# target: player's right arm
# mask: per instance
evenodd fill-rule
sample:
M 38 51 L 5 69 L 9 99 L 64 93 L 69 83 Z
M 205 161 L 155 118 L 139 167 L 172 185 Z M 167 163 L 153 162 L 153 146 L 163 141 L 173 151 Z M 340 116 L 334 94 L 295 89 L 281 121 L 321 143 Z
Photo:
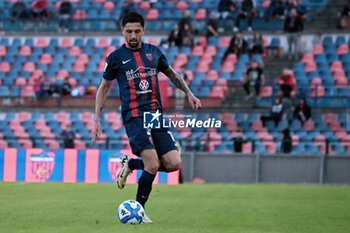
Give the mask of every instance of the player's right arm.
M 103 108 L 105 101 L 106 101 L 109 88 L 111 81 L 103 78 L 100 85 L 96 95 L 95 109 L 95 113 L 94 128 L 92 138 L 92 145 L 94 145 L 100 138 L 100 136 L 102 132 L 102 127 L 100 122 L 100 118 Z

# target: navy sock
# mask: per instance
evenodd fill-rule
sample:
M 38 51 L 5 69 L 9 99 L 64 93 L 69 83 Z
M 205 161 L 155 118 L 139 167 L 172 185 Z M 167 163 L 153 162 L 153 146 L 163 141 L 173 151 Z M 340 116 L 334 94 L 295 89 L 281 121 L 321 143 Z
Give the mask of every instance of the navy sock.
M 148 173 L 147 171 L 143 170 L 138 182 L 138 188 L 137 192 L 136 201 L 138 201 L 144 208 L 144 206 L 147 201 L 152 189 L 152 184 L 155 177 L 155 175 L 153 174 Z
M 131 159 L 128 163 L 128 165 L 131 171 L 132 170 L 142 170 L 144 169 L 144 165 L 142 160 L 140 159 Z
M 128 162 L 128 167 L 129 165 L 130 170 L 142 170 L 144 169 L 144 165 L 142 160 L 140 159 L 133 159 Z M 161 164 L 160 162 L 160 166 L 158 170 L 158 171 L 165 172 L 167 172 L 167 170 L 162 162 Z

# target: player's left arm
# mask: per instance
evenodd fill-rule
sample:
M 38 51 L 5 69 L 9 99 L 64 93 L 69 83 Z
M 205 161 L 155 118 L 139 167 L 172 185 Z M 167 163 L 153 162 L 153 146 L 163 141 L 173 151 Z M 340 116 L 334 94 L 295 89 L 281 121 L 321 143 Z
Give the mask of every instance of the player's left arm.
M 173 69 L 170 65 L 168 68 L 163 71 L 163 72 L 171 81 L 175 86 L 183 91 L 187 94 L 190 105 L 191 103 L 192 108 L 196 110 L 202 107 L 201 102 L 197 97 L 195 97 L 182 77 L 175 71 Z

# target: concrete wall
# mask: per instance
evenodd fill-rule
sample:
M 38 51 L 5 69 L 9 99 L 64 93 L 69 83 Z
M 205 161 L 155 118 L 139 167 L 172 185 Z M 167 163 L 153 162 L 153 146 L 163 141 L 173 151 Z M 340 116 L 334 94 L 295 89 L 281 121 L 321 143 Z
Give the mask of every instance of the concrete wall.
M 350 184 L 350 156 L 330 156 L 316 155 L 312 156 L 298 155 L 280 155 L 228 154 L 192 153 L 182 153 L 183 162 L 182 171 L 182 175 L 185 182 L 190 182 L 195 177 L 203 179 L 207 182 L 219 183 L 252 183 L 256 182 L 267 183 L 297 183 L 320 184 L 324 183 L 337 184 Z

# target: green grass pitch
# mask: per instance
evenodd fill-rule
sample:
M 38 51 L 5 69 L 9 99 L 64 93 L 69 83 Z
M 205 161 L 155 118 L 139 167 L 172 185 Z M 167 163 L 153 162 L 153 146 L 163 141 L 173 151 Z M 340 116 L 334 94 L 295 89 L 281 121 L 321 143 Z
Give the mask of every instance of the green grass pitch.
M 122 201 L 135 198 L 136 185 L 127 185 L 124 190 L 118 190 L 114 184 L 81 184 L 45 183 L 0 183 L 0 232 L 5 233 L 57 233 L 119 232 L 156 233 L 180 232 L 187 233 L 203 232 L 214 233 L 220 232 L 251 233 L 266 233 L 289 232 L 301 233 L 305 232 L 314 233 L 330 232 L 335 233 L 350 233 L 350 188 L 346 186 L 279 185 L 263 185 L 187 184 L 175 186 L 155 185 L 146 209 L 148 216 L 153 220 L 155 224 L 123 225 L 117 219 L 117 207 Z

